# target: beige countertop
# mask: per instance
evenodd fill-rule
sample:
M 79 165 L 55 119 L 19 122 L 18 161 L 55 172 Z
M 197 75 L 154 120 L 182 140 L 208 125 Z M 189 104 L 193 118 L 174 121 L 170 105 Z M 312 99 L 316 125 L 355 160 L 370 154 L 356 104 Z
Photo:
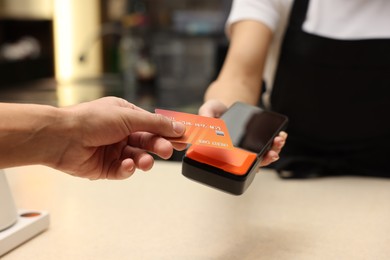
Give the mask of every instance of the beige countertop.
M 14 195 L 18 208 L 46 210 L 50 213 L 51 223 L 48 230 L 4 256 L 3 260 L 22 259 L 195 259 L 343 259 L 390 259 L 390 179 L 347 177 L 338 177 L 307 180 L 280 180 L 273 171 L 262 170 L 244 195 L 235 197 L 194 182 L 181 175 L 180 163 L 158 161 L 149 173 L 138 172 L 126 181 L 91 181 L 70 176 L 42 166 L 19 167 L 6 170 L 9 183 Z

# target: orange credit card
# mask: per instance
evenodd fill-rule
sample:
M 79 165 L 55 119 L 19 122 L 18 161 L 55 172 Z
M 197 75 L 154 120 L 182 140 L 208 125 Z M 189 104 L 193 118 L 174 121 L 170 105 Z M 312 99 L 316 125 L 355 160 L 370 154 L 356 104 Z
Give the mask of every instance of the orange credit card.
M 206 117 L 193 114 L 186 113 L 168 110 L 156 109 L 155 113 L 163 115 L 175 121 L 181 122 L 186 126 L 186 130 L 185 134 L 181 137 L 177 138 L 166 138 L 172 142 L 192 144 L 209 146 L 227 149 L 232 149 L 233 145 L 226 125 L 222 119 L 216 118 Z

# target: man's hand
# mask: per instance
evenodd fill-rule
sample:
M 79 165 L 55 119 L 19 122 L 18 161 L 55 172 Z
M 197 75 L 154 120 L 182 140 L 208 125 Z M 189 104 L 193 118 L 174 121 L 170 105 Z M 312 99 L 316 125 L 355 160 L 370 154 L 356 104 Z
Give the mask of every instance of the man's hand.
M 163 116 L 148 112 L 120 98 L 107 97 L 93 101 L 76 105 L 72 107 L 59 109 L 64 113 L 64 119 L 72 123 L 68 130 L 70 135 L 62 134 L 65 138 L 63 143 L 50 159 L 47 165 L 76 176 L 92 179 L 124 179 L 132 175 L 137 168 L 146 171 L 153 166 L 154 160 L 150 152 L 164 159 L 168 159 L 172 154 L 174 148 L 181 150 L 186 146 L 175 145 L 175 147 L 163 137 L 179 137 L 185 132 L 185 126 L 179 122 L 174 122 Z

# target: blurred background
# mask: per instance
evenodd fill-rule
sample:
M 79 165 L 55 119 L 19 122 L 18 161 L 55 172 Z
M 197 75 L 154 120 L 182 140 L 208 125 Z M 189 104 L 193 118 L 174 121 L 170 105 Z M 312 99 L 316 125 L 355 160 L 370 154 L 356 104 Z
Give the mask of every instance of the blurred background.
M 228 44 L 224 32 L 224 24 L 230 8 L 231 0 L 35 0 L 0 0 L 0 102 L 38 103 L 59 106 L 66 106 L 109 95 L 122 97 L 146 109 L 153 110 L 157 107 L 196 113 L 208 84 L 216 77 L 225 56 Z

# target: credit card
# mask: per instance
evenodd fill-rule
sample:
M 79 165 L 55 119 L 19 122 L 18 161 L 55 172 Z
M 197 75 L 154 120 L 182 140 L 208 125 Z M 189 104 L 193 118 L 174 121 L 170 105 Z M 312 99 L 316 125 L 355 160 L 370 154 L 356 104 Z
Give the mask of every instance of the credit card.
M 193 114 L 161 109 L 156 109 L 155 113 L 163 115 L 175 121 L 183 123 L 186 127 L 185 133 L 182 137 L 176 138 L 165 138 L 172 142 L 202 145 L 221 148 L 228 149 L 232 149 L 233 145 L 226 125 L 222 119 L 216 118 L 206 117 Z

